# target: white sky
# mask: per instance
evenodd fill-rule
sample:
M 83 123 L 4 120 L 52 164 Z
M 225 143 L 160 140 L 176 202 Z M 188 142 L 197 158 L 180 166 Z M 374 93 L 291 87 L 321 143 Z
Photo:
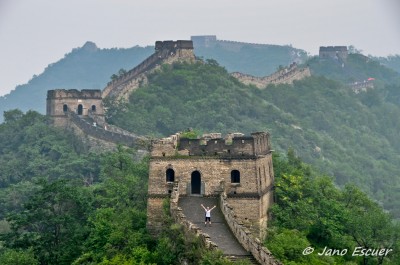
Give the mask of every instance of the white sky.
M 0 96 L 10 92 L 16 85 L 25 83 L 35 74 L 40 74 L 48 64 L 58 61 L 73 48 L 80 47 L 87 41 L 93 41 L 101 48 L 124 47 L 154 45 L 156 40 L 166 40 L 189 39 L 193 35 L 217 35 L 218 39 L 281 45 L 291 44 L 296 48 L 301 48 L 312 54 L 317 54 L 319 46 L 336 45 L 353 45 L 367 55 L 384 56 L 391 54 L 400 54 L 400 0 L 248 0 L 244 1 L 224 0 L 6 0 L 0 0 Z

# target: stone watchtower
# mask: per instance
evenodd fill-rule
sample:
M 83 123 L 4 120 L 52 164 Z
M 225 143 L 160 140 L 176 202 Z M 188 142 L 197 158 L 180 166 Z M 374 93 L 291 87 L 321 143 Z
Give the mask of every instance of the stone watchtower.
M 172 191 L 174 183 L 179 183 L 179 196 L 218 196 L 222 193 L 226 193 L 228 202 L 235 212 L 239 221 L 251 228 L 254 233 L 263 238 L 268 217 L 266 212 L 273 200 L 272 194 L 274 179 L 269 134 L 265 132 L 256 132 L 247 137 L 240 133 L 230 134 L 223 139 L 219 133 L 203 135 L 201 139 L 191 139 L 181 138 L 179 134 L 156 141 L 152 145 L 149 174 L 148 195 L 148 228 L 155 233 L 162 225 L 162 207 L 163 199 L 169 196 Z
M 68 117 L 68 112 L 72 112 L 80 116 L 95 115 L 99 117 L 104 118 L 104 112 L 101 93 L 101 90 L 83 90 L 79 91 L 74 89 L 69 90 L 61 89 L 57 89 L 55 90 L 49 90 L 47 93 L 47 102 L 46 111 L 47 115 L 53 117 L 55 124 L 61 126 L 65 125 Z
M 328 47 L 321 46 L 319 50 L 319 57 L 322 59 L 328 59 L 326 58 L 335 59 L 339 59 L 343 61 L 346 61 L 348 56 L 348 51 L 347 46 L 326 46 Z

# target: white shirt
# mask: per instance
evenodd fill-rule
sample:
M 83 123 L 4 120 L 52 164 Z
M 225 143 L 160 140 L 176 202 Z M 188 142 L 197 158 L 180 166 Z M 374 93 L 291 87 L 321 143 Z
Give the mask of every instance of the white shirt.
M 211 217 L 211 210 L 205 210 L 206 217 Z

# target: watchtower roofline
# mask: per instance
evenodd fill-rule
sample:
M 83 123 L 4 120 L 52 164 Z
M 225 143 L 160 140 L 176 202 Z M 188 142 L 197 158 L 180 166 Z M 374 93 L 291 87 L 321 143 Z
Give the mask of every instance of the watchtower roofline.
M 159 51 L 166 49 L 166 50 L 183 49 L 188 49 L 192 50 L 194 49 L 193 42 L 190 40 L 180 40 L 174 41 L 171 40 L 167 41 L 156 41 L 155 46 L 155 50 L 156 52 Z
M 93 115 L 103 116 L 104 112 L 102 100 L 102 90 L 93 90 L 85 89 L 80 91 L 75 89 L 65 90 L 67 89 L 57 89 L 55 90 L 49 90 L 47 93 L 47 115 L 55 117 L 65 117 L 66 112 L 69 111 L 75 112 L 76 114 L 84 116 L 88 116 L 90 111 Z
M 348 51 L 347 46 L 330 46 L 324 47 L 326 46 L 321 46 L 319 50 L 319 57 L 322 58 L 339 58 L 343 60 L 346 60 L 348 56 Z
M 153 142 L 151 154 L 152 157 L 158 157 L 187 156 L 225 156 L 246 157 L 270 154 L 271 148 L 268 132 L 256 132 L 247 137 L 241 133 L 231 133 L 222 138 L 220 133 L 205 134 L 201 137 L 196 139 L 182 138 L 180 133 Z
M 57 89 L 53 90 L 48 90 L 47 93 L 47 100 L 52 99 L 58 99 L 62 98 L 67 99 L 102 99 L 101 92 L 101 90 L 94 90 L 84 89 L 80 91 L 75 89 L 68 89 L 70 90 L 62 89 Z

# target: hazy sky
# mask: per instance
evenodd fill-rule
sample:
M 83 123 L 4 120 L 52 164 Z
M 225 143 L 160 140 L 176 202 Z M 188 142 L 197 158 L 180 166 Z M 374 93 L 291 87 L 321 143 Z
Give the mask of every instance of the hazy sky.
M 156 40 L 166 40 L 189 39 L 191 35 L 216 35 L 220 39 L 258 43 L 286 45 L 291 43 L 294 47 L 304 49 L 311 54 L 317 54 L 319 46 L 336 45 L 353 45 L 358 49 L 363 50 L 365 55 L 385 56 L 391 54 L 400 54 L 400 0 L 248 0 L 244 1 L 224 0 L 6 0 L 0 0 L 0 96 L 10 92 L 16 85 L 25 83 L 35 74 L 40 74 L 48 64 L 58 61 L 73 48 L 80 47 L 87 41 L 93 41 L 101 48 L 142 46 L 153 45 Z

